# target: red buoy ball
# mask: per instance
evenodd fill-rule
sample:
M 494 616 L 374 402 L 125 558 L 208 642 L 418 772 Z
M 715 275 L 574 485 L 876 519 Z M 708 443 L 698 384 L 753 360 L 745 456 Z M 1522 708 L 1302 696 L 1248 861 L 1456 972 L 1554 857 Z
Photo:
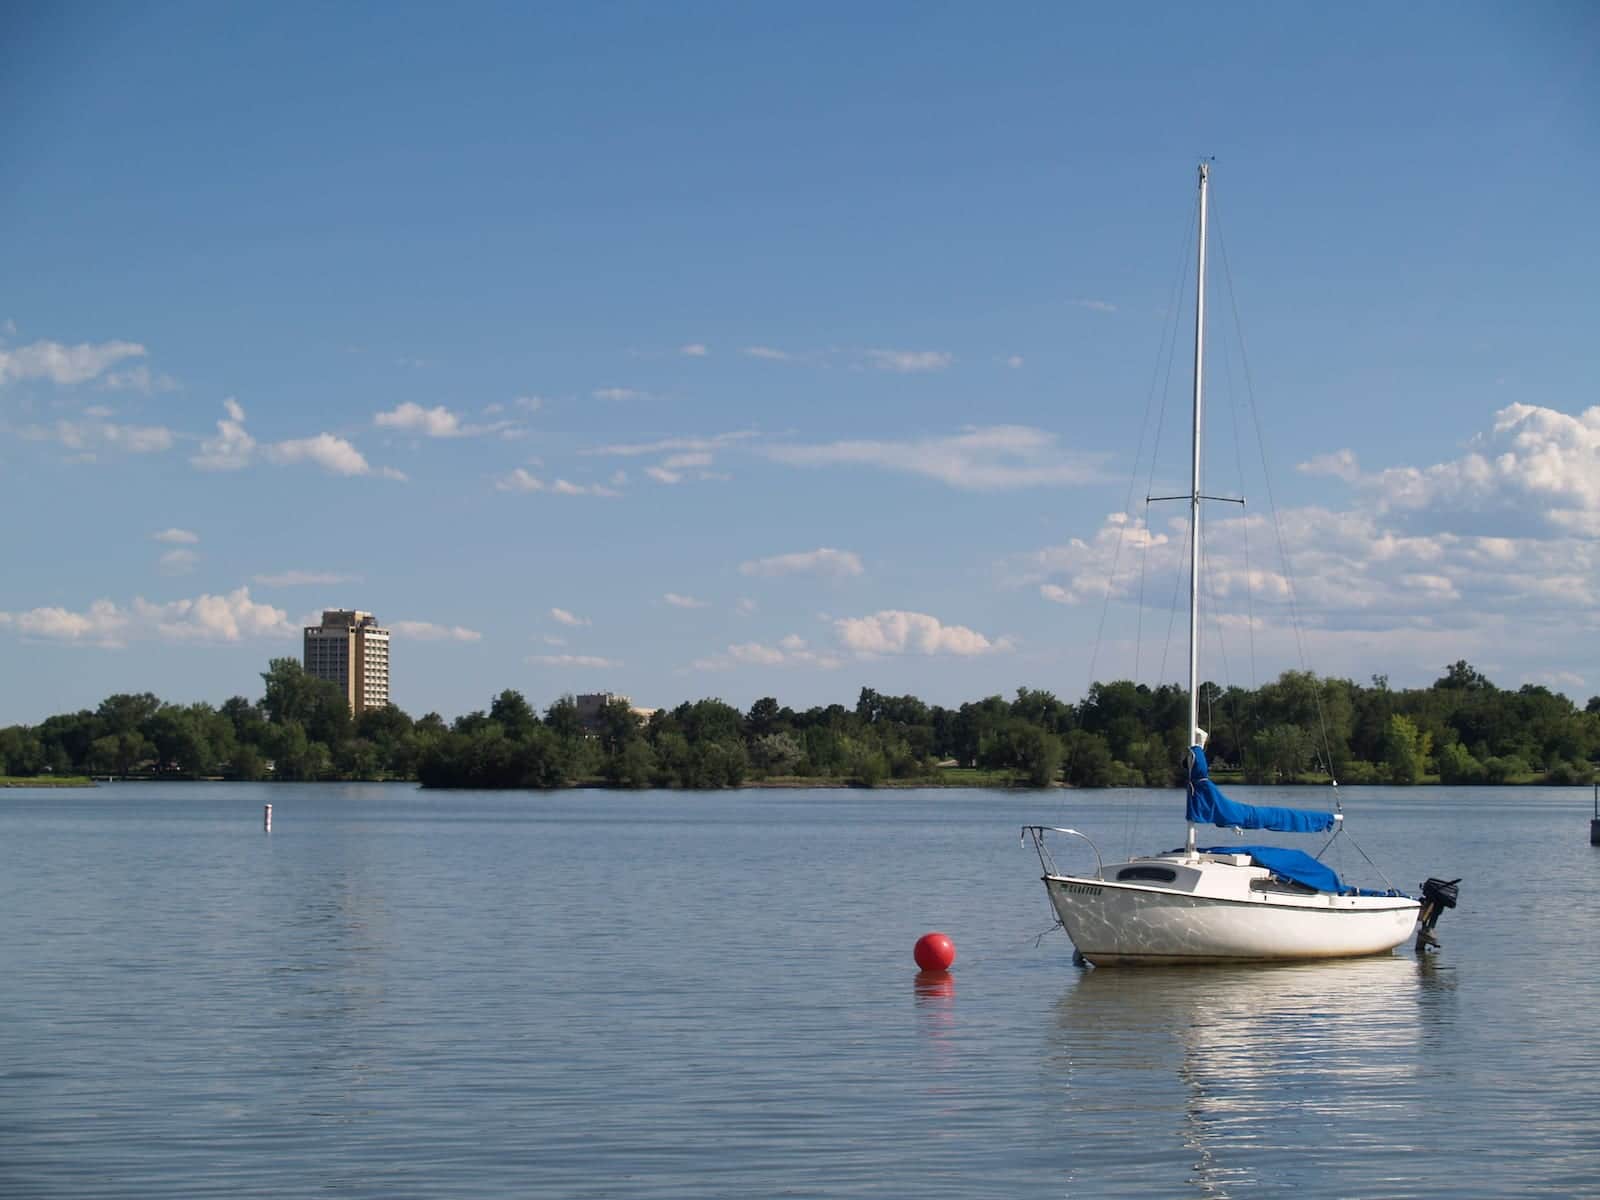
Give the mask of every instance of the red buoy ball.
M 951 938 L 941 932 L 929 932 L 920 937 L 914 947 L 914 958 L 918 966 L 925 971 L 947 971 L 955 961 L 956 949 Z

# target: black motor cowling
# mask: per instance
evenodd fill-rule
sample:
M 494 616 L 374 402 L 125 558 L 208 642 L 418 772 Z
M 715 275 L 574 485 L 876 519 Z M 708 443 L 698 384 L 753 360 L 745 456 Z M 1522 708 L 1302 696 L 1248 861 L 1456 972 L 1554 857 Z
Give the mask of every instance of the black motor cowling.
M 1456 907 L 1458 899 L 1458 885 L 1461 879 L 1445 880 L 1431 877 L 1422 884 L 1422 903 L 1419 914 L 1419 925 L 1416 942 L 1416 950 L 1421 951 L 1430 946 L 1437 948 L 1440 944 L 1432 931 L 1443 910 Z

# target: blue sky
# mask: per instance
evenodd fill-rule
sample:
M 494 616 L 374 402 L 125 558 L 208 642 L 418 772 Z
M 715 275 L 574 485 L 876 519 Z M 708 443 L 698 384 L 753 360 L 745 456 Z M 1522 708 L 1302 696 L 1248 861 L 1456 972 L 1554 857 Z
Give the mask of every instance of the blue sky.
M 1184 652 L 1168 635 L 1182 511 L 1138 502 L 1184 476 L 1190 297 L 1182 286 L 1197 159 L 1215 155 L 1209 479 L 1252 503 L 1208 514 L 1206 675 L 1250 686 L 1303 663 L 1288 613 L 1292 585 L 1309 669 L 1423 685 L 1464 657 L 1505 687 L 1540 681 L 1582 700 L 1600 690 L 1600 314 L 1593 274 L 1600 255 L 1599 21 L 1585 5 L 1007 7 L 667 5 L 422 6 L 11 5 L 1 48 L 0 499 L 7 513 L 0 584 L 0 722 L 31 721 L 129 689 L 184 701 L 256 694 L 267 658 L 299 653 L 299 626 L 322 607 L 364 607 L 394 627 L 394 700 L 410 712 L 462 713 L 515 686 L 541 707 L 566 691 L 617 690 L 650 707 L 703 696 L 851 704 L 862 685 L 950 704 L 1028 685 L 1078 699 L 1092 678 L 1178 679 Z M 1279 517 L 1267 511 L 1252 397 Z

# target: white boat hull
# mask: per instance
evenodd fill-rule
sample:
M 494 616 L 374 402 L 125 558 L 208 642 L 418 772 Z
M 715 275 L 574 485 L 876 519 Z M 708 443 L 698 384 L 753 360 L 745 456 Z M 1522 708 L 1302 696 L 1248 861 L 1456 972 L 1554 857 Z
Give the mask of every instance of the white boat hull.
M 1288 896 L 1249 893 L 1227 896 L 1111 882 L 1101 878 L 1048 875 L 1043 878 L 1053 907 L 1081 956 L 1096 965 L 1315 960 L 1363 956 L 1391 951 L 1413 933 L 1419 910 L 1418 901 L 1404 896 L 1344 896 L 1322 893 Z M 1238 867 L 1256 878 L 1264 872 Z

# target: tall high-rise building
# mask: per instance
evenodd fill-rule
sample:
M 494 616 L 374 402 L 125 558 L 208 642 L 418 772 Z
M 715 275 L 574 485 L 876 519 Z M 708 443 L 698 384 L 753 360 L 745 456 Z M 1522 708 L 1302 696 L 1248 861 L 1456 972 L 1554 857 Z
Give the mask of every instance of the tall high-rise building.
M 304 668 L 310 675 L 336 683 L 344 691 L 353 716 L 359 716 L 365 709 L 383 707 L 389 703 L 389 630 L 380 628 L 373 614 L 352 610 L 324 610 L 320 626 L 304 626 Z

